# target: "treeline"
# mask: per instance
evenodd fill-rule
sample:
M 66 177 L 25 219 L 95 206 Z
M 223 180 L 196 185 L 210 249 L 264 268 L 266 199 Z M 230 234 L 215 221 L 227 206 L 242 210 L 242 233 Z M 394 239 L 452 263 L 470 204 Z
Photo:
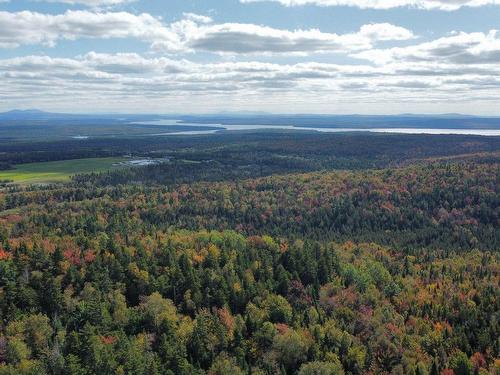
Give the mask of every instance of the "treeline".
M 43 139 L 39 141 L 0 141 L 0 163 L 7 165 L 95 157 L 118 156 L 129 154 L 136 156 L 155 157 L 169 156 L 177 160 L 186 160 L 202 162 L 215 161 L 225 168 L 247 168 L 251 166 L 260 170 L 261 167 L 269 173 L 279 170 L 281 173 L 327 169 L 352 169 L 381 168 L 401 163 L 408 160 L 473 153 L 498 151 L 500 144 L 498 137 L 383 134 L 326 134 L 296 132 L 257 132 L 223 133 L 206 136 L 123 137 L 93 138 L 82 140 L 51 140 Z M 135 170 L 139 174 L 135 180 L 140 179 L 165 183 L 172 171 L 160 169 L 150 169 L 147 176 L 143 170 Z M 113 175 L 113 177 L 97 181 L 101 184 L 112 183 L 124 183 L 125 175 Z

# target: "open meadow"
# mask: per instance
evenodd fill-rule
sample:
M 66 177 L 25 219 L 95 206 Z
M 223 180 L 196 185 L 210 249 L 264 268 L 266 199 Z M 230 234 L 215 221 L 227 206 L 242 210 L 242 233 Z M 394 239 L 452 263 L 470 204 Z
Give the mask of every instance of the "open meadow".
M 94 158 L 71 160 L 56 161 L 36 163 L 21 164 L 17 165 L 12 170 L 0 171 L 0 180 L 5 181 L 7 180 L 19 184 L 52 183 L 69 181 L 72 175 L 95 172 L 100 172 L 113 169 L 120 168 L 117 164 L 125 160 L 125 158 L 119 157 L 111 157 L 107 158 Z

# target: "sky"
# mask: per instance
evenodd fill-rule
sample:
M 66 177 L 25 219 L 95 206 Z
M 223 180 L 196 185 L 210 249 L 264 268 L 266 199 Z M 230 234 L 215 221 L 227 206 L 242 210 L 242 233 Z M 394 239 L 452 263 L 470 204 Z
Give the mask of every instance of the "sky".
M 457 113 L 500 116 L 500 0 L 0 0 L 0 111 L 35 108 L 49 111 L 87 113 L 207 113 L 249 111 L 262 111 L 276 113 L 372 114 L 425 113 Z

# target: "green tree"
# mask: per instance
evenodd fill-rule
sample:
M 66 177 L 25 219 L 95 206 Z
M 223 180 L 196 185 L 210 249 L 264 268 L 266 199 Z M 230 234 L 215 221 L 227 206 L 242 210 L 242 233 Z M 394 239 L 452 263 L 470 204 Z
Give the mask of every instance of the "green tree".
M 461 351 L 456 351 L 452 356 L 449 361 L 450 365 L 450 368 L 454 371 L 456 375 L 473 375 L 474 373 L 473 365 L 467 355 Z
M 268 315 L 270 321 L 274 323 L 289 323 L 291 320 L 293 312 L 292 308 L 288 302 L 284 297 L 275 294 L 271 294 L 263 301 L 262 306 L 266 311 Z
M 317 361 L 313 362 L 310 362 L 302 365 L 299 370 L 298 375 L 343 375 L 344 371 L 342 366 L 339 361 L 338 363 L 330 362 L 324 362 Z
M 234 359 L 230 358 L 227 354 L 220 354 L 214 361 L 214 362 L 210 368 L 209 374 L 214 375 L 245 375 L 245 372 L 241 368 L 237 366 Z
M 307 359 L 307 354 L 311 343 L 302 335 L 292 329 L 288 329 L 285 333 L 275 336 L 273 344 L 273 350 L 275 351 L 278 362 L 280 363 L 288 370 L 296 369 L 302 363 Z

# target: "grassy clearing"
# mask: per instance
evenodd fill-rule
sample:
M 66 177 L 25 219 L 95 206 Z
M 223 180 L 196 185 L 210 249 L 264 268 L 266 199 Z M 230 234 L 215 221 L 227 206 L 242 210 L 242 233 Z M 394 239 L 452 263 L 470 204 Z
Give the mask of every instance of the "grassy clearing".
M 114 164 L 124 161 L 124 158 L 117 157 L 115 158 L 96 158 L 58 161 L 50 162 L 23 164 L 17 165 L 15 169 L 6 171 L 0 171 L 0 180 L 9 180 L 21 184 L 46 183 L 64 182 L 69 181 L 72 175 L 83 173 L 100 172 L 121 167 Z

